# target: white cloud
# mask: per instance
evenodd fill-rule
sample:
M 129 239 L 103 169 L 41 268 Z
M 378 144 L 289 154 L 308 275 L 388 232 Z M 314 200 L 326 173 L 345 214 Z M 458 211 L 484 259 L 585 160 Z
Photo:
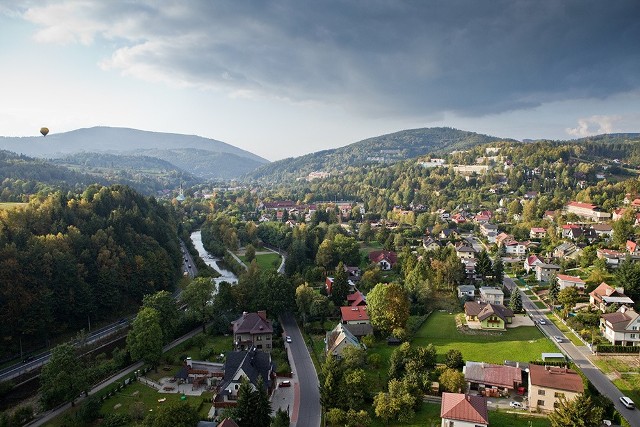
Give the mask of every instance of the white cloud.
M 584 137 L 594 135 L 612 133 L 616 132 L 614 129 L 614 124 L 621 121 L 623 117 L 616 115 L 611 116 L 603 115 L 593 115 L 593 116 L 578 119 L 578 125 L 574 128 L 566 128 L 565 130 L 568 135 L 579 137 Z

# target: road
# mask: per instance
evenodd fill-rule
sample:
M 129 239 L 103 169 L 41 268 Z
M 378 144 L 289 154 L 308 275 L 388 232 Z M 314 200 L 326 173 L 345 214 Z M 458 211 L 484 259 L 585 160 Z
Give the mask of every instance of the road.
M 182 250 L 183 257 L 182 264 L 182 272 L 187 274 L 191 280 L 196 277 L 198 273 L 197 268 L 192 257 L 187 248 L 185 244 L 181 241 L 180 245 Z
M 619 399 L 623 395 L 609 379 L 598 368 L 593 365 L 588 356 L 592 353 L 587 346 L 583 346 L 577 347 L 549 320 L 544 312 L 536 306 L 524 292 L 521 292 L 523 307 L 534 321 L 540 330 L 552 340 L 567 357 L 575 363 L 601 394 L 610 398 L 618 411 L 630 424 L 631 426 L 640 427 L 640 411 L 636 410 L 630 410 L 623 406 Z M 503 283 L 508 289 L 513 290 L 516 286 L 513 280 L 509 277 L 505 277 Z M 557 336 L 562 337 L 562 343 L 556 342 L 553 338 Z M 540 325 L 538 321 L 545 318 L 546 324 Z
M 297 418 L 294 425 L 297 427 L 319 427 L 321 422 L 321 410 L 319 390 L 319 380 L 308 349 L 306 345 L 302 334 L 296 322 L 294 317 L 290 312 L 281 317 L 282 325 L 286 335 L 291 337 L 293 341 L 289 344 L 289 348 L 294 376 L 294 384 L 296 381 L 299 388 L 298 404 L 294 406 L 294 415 L 296 407 L 298 409 Z

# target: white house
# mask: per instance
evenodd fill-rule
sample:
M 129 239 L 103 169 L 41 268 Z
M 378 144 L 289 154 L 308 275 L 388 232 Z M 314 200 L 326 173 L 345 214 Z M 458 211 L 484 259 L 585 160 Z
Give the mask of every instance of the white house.
M 600 323 L 600 328 L 604 336 L 612 345 L 635 346 L 640 346 L 640 315 L 630 308 L 622 306 L 619 310 L 613 313 L 606 313 L 601 316 Z
M 503 305 L 504 301 L 504 294 L 502 290 L 496 287 L 480 287 L 480 297 L 481 301 L 492 304 L 496 304 Z
M 536 279 L 540 282 L 548 282 L 554 274 L 556 274 L 560 271 L 561 267 L 558 265 L 552 264 L 543 263 L 535 265 Z
M 512 240 L 504 243 L 505 253 L 508 255 L 520 257 L 526 255 L 527 246 L 520 242 Z
M 585 282 L 579 277 L 561 274 L 557 274 L 557 280 L 560 291 L 568 287 L 574 287 L 582 292 L 585 288 Z
M 473 299 L 475 295 L 475 286 L 471 285 L 461 285 L 457 287 L 458 293 L 458 298 L 469 298 Z

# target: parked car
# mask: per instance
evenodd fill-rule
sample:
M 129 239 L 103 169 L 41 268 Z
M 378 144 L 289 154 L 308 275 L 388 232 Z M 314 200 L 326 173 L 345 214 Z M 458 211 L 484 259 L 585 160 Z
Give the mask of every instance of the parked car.
M 289 380 L 284 380 L 286 381 L 282 381 L 279 386 L 282 387 L 290 387 L 291 385 L 291 381 Z
M 635 408 L 635 404 L 634 403 L 630 398 L 626 396 L 623 396 L 619 398 L 620 402 L 628 409 L 633 409 Z
M 511 408 L 522 409 L 523 407 L 522 403 L 515 401 L 510 401 L 509 405 Z
M 287 343 L 291 343 L 292 341 L 291 337 L 290 336 L 286 336 L 286 341 Z

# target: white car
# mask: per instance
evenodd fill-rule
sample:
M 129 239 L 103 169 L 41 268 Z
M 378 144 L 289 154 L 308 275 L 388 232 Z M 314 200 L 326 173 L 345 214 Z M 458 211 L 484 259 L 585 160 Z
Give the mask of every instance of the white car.
M 633 409 L 635 408 L 635 404 L 634 403 L 630 398 L 626 396 L 623 396 L 619 398 L 620 402 L 628 409 Z
M 515 401 L 510 401 L 509 405 L 511 408 L 522 409 L 523 407 L 522 403 Z
M 555 336 L 553 337 L 556 342 L 561 343 L 563 342 L 563 338 L 560 336 Z
M 286 341 L 287 343 L 291 343 L 292 341 L 291 337 L 290 336 L 286 336 Z
M 545 321 L 547 320 L 541 319 L 539 321 L 540 326 L 541 325 L 546 325 L 547 322 Z

